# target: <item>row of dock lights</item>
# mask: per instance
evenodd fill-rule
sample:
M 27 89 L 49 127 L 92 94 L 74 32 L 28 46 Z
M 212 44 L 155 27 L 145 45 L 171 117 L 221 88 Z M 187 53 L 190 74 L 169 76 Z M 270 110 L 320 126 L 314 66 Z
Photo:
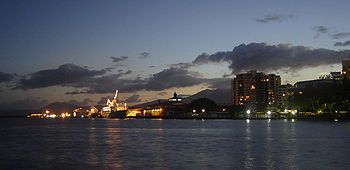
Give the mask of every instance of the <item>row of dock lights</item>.
M 67 118 L 71 116 L 72 115 L 67 112 L 63 112 L 60 114 L 59 115 L 52 113 L 48 110 L 46 110 L 44 114 L 35 114 L 34 116 L 40 117 L 43 118 L 56 118 L 58 117 L 63 118 Z M 75 113 L 75 111 L 73 115 L 74 117 L 76 116 Z
M 249 109 L 247 110 L 246 111 L 246 117 L 249 118 L 251 117 L 251 110 Z M 267 113 L 268 118 L 271 118 L 272 112 L 270 111 L 265 112 Z M 297 111 L 298 110 L 291 110 L 291 112 L 289 112 L 293 115 L 296 115 Z M 285 108 L 284 113 L 289 113 L 287 109 L 286 110 Z
M 205 113 L 206 110 L 205 109 L 201 109 L 201 112 L 204 113 Z M 198 112 L 194 109 L 193 112 L 194 113 Z
M 197 110 L 193 109 L 192 112 L 193 112 L 192 116 L 198 116 Z M 201 109 L 201 113 L 205 113 L 207 111 L 205 109 Z

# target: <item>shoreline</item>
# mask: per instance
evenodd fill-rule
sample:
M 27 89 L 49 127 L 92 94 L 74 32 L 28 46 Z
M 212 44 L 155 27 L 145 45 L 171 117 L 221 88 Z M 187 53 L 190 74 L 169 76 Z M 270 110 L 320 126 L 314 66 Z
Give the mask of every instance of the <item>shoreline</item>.
M 153 117 L 128 117 L 124 119 L 119 119 L 122 120 L 155 120 L 159 119 L 166 120 L 245 120 L 286 120 L 290 121 L 294 120 L 313 121 L 350 121 L 350 117 L 329 117 L 325 118 L 307 117 L 309 118 L 302 117 L 296 118 L 298 117 L 292 118 L 207 118 L 203 117 L 203 118 L 196 117 L 196 118 L 176 117 L 171 118 Z M 26 116 L 0 116 L 0 119 L 14 119 L 18 118 L 31 119 L 49 119 L 51 118 L 29 118 Z M 71 119 L 76 120 L 84 119 L 86 120 L 91 119 L 95 120 L 96 119 L 106 119 L 108 120 L 110 118 L 64 118 L 66 119 L 58 118 L 51 119 L 52 120 L 67 120 Z

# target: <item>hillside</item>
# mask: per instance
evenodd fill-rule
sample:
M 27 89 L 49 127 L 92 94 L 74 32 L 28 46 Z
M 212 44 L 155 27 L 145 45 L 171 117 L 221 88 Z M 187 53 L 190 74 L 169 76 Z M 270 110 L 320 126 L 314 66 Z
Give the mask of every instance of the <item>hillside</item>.
M 212 100 L 219 105 L 229 105 L 231 102 L 230 97 L 231 99 L 231 96 L 230 89 L 217 89 L 213 90 L 208 89 L 201 91 L 191 96 L 184 99 L 185 104 L 186 103 L 190 103 L 193 100 L 201 98 L 207 98 Z

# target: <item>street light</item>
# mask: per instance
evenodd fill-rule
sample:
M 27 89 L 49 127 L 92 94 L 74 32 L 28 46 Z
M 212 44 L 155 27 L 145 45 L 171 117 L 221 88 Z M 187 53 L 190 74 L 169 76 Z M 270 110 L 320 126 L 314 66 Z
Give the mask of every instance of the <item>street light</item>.
M 271 116 L 271 111 L 267 111 L 268 117 L 269 119 Z
M 269 111 L 266 113 L 270 116 L 271 115 L 271 111 Z
M 250 116 L 251 110 L 250 112 L 249 108 L 246 112 L 247 115 L 246 116 L 248 119 Z

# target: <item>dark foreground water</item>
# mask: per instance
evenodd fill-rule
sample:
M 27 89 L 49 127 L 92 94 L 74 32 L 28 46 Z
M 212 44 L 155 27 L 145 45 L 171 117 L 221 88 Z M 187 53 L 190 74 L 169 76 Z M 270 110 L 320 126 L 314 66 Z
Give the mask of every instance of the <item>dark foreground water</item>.
M 248 122 L 244 120 L 111 120 L 98 119 L 92 120 L 87 119 L 55 120 L 13 119 L 0 119 L 0 169 L 215 169 L 327 169 L 350 169 L 350 122 L 342 122 L 311 121 L 261 120 L 252 120 Z

